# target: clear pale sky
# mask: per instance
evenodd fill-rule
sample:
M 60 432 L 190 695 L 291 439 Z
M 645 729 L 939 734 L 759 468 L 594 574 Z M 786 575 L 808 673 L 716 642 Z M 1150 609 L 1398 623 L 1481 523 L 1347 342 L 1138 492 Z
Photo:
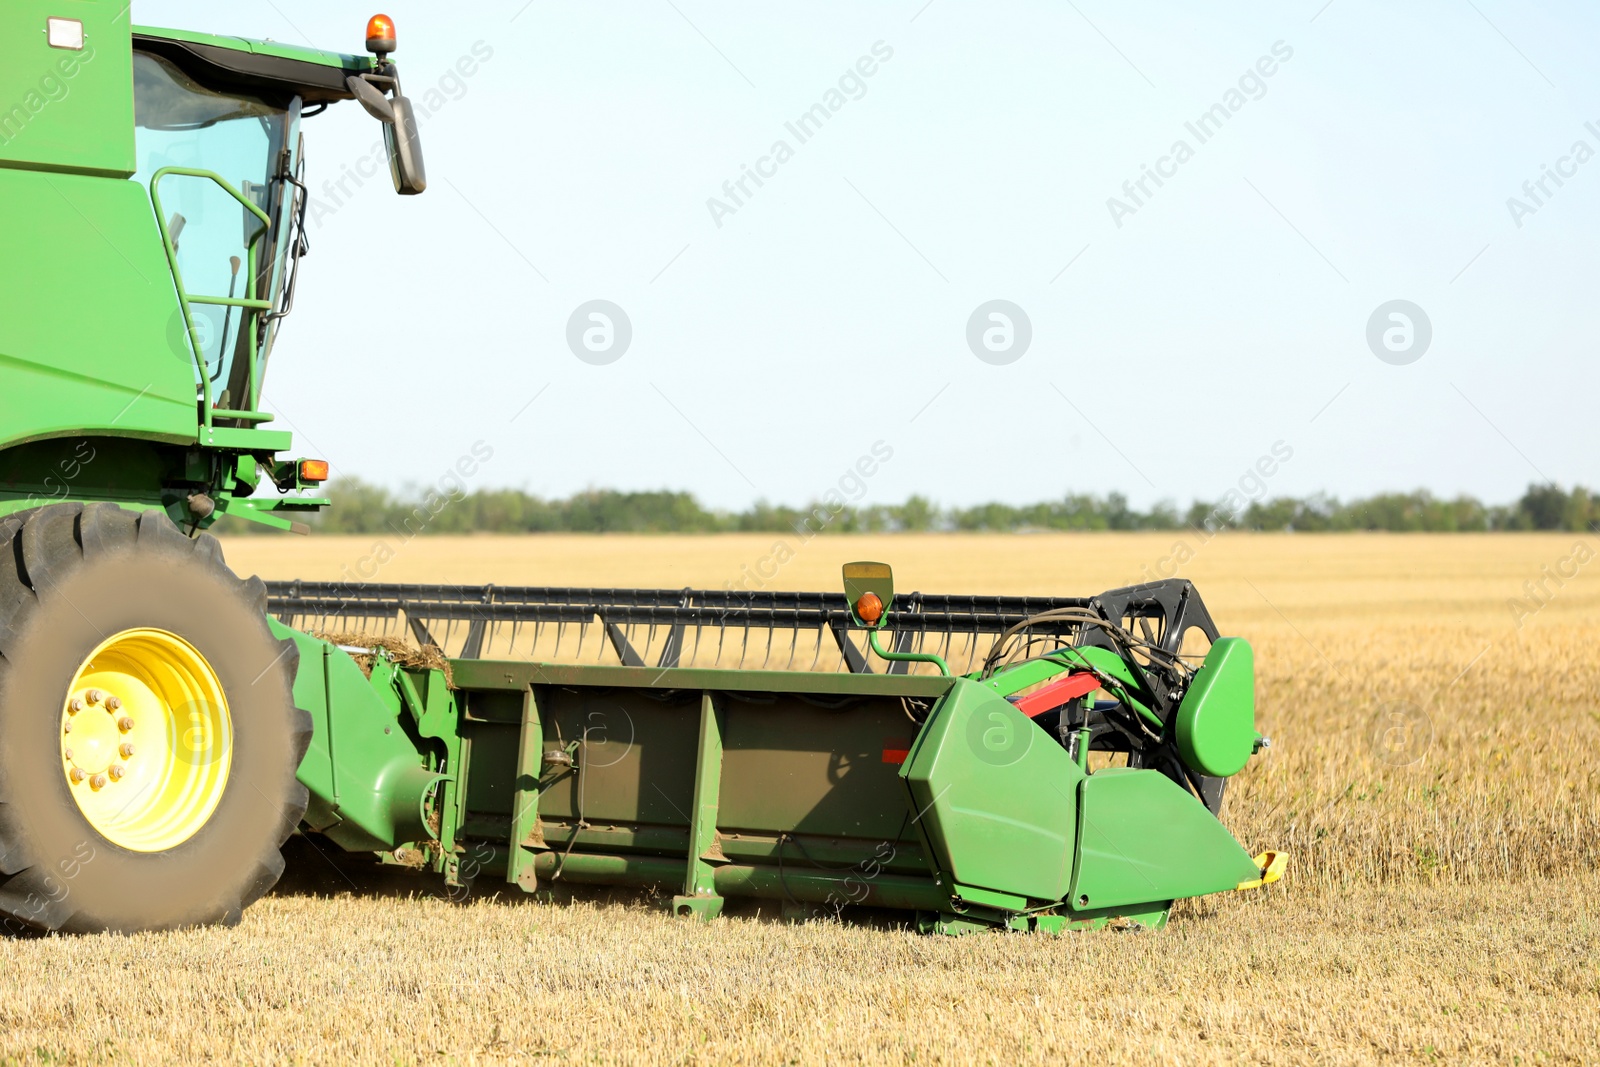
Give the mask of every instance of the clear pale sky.
M 1600 151 L 1599 13 L 1587 4 L 1465 0 L 1202 3 L 994 2 L 743 4 L 688 1 L 445 3 L 394 3 L 406 92 L 432 112 L 421 126 L 432 188 L 420 199 L 393 196 L 385 174 L 344 196 L 327 186 L 368 153 L 379 128 L 353 103 L 306 122 L 311 184 L 321 201 L 296 311 L 283 332 L 267 382 L 267 407 L 338 472 L 397 486 L 434 483 L 480 440 L 495 451 L 472 482 L 562 496 L 587 487 L 688 489 L 715 507 L 818 499 L 879 440 L 893 450 L 860 499 L 895 503 L 916 492 L 950 505 L 1123 491 L 1138 504 L 1219 498 L 1276 445 L 1293 452 L 1268 481 L 1273 496 L 1417 489 L 1509 501 L 1531 481 L 1600 484 L 1595 241 L 1599 209 Z M 368 8 L 339 2 L 134 0 L 135 21 L 361 52 Z M 568 318 L 595 298 L 620 305 L 633 325 L 628 351 L 606 366 L 579 360 L 568 346 Z M 1368 319 L 1390 300 L 1410 300 L 1428 316 L 1433 340 L 1412 363 L 1386 363 L 1368 346 Z M 1023 308 L 1032 345 L 1004 366 L 980 360 L 968 345 L 968 318 L 997 298 Z M 818 103 L 837 108 L 804 143 L 785 127 Z M 771 175 L 712 210 L 747 165 Z M 1204 140 L 1186 127 L 1221 103 Z

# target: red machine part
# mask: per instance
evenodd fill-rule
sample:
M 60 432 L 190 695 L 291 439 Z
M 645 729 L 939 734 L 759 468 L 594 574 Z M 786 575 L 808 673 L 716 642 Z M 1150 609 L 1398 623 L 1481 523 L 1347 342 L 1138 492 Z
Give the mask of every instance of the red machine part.
M 1072 699 L 1088 695 L 1102 686 L 1099 678 L 1092 673 L 1081 672 L 1072 674 L 1023 697 L 1016 698 L 1014 702 L 1019 711 L 1031 718 L 1036 717 L 1061 706 Z

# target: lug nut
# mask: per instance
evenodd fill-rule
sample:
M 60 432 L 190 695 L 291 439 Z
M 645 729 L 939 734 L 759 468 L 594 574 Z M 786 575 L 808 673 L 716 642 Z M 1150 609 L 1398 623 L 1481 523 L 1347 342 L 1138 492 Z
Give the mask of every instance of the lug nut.
M 74 784 L 78 784 L 82 783 L 86 776 L 86 772 L 79 768 L 73 768 L 70 772 L 69 777 Z
M 93 705 L 98 704 L 102 698 L 102 693 L 97 689 L 91 689 L 85 694 L 88 704 Z
M 74 757 L 74 750 L 68 747 L 64 752 L 64 756 L 66 760 L 71 761 Z
M 69 711 L 74 714 L 83 710 L 84 704 L 83 699 L 74 697 L 69 701 Z
M 105 705 L 106 709 L 110 712 L 114 712 L 120 709 L 122 705 L 121 699 L 115 696 L 111 696 L 106 700 Z
M 64 733 L 68 733 L 72 732 L 73 727 L 73 723 L 69 720 L 64 724 L 63 731 Z
M 130 742 L 125 742 L 119 746 L 120 755 L 124 758 L 132 758 L 136 747 Z
M 96 774 L 90 781 L 91 787 L 95 789 L 100 789 L 105 787 L 108 782 L 106 774 Z
M 120 764 L 115 764 L 109 770 L 109 775 L 112 780 L 119 781 L 124 777 L 126 772 L 124 766 Z
M 124 716 L 119 720 L 117 724 L 120 730 L 125 733 L 133 729 L 135 724 L 131 717 Z

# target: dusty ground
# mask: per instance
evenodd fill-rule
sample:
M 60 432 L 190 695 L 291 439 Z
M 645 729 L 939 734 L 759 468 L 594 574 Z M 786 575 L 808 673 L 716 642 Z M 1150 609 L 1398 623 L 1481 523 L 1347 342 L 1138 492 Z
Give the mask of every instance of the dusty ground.
M 314 855 L 297 858 L 298 883 L 250 910 L 241 928 L 145 937 L 0 941 L 0 1056 L 19 1062 L 857 1062 L 1417 1062 L 1582 1063 L 1600 1059 L 1600 935 L 1593 905 L 1600 876 L 1600 563 L 1576 561 L 1577 536 L 1231 536 L 1178 551 L 1222 628 L 1257 645 L 1261 726 L 1275 746 L 1233 783 L 1224 818 L 1247 845 L 1288 847 L 1293 863 L 1287 882 L 1264 893 L 1185 903 L 1161 933 L 932 939 L 898 931 L 886 917 L 790 928 L 748 909 L 707 928 L 669 918 L 647 901 L 589 897 L 558 904 L 476 898 L 463 906 L 436 899 L 425 881 L 351 885 Z M 1174 535 L 817 538 L 768 581 L 770 586 L 834 588 L 841 561 L 877 557 L 894 563 L 904 590 L 1087 593 L 1171 571 Z M 421 539 L 389 544 L 376 580 L 665 586 L 734 583 L 771 553 L 774 537 Z M 244 539 L 227 546 L 235 568 L 269 577 L 336 578 L 375 567 L 373 539 Z

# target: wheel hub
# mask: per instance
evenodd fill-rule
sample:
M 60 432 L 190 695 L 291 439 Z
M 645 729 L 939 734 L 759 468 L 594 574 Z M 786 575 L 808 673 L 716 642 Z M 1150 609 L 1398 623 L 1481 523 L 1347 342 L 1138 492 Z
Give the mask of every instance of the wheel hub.
M 137 679 L 121 678 L 115 680 L 130 692 L 131 700 L 106 691 L 87 689 L 73 693 L 68 705 L 68 718 L 62 731 L 66 737 L 64 756 L 70 769 L 80 769 L 87 777 L 111 772 L 120 766 L 123 772 L 114 777 L 124 780 L 127 769 L 123 762 L 131 758 L 138 748 L 129 738 L 137 722 L 122 710 L 132 702 L 152 706 L 160 699 Z
M 95 830 L 112 842 L 134 851 L 161 852 L 191 838 L 210 818 L 227 783 L 231 760 L 231 722 L 220 680 L 206 658 L 189 643 L 165 630 L 141 629 L 121 632 L 101 644 L 80 666 L 65 697 L 60 734 L 62 765 L 73 799 Z

